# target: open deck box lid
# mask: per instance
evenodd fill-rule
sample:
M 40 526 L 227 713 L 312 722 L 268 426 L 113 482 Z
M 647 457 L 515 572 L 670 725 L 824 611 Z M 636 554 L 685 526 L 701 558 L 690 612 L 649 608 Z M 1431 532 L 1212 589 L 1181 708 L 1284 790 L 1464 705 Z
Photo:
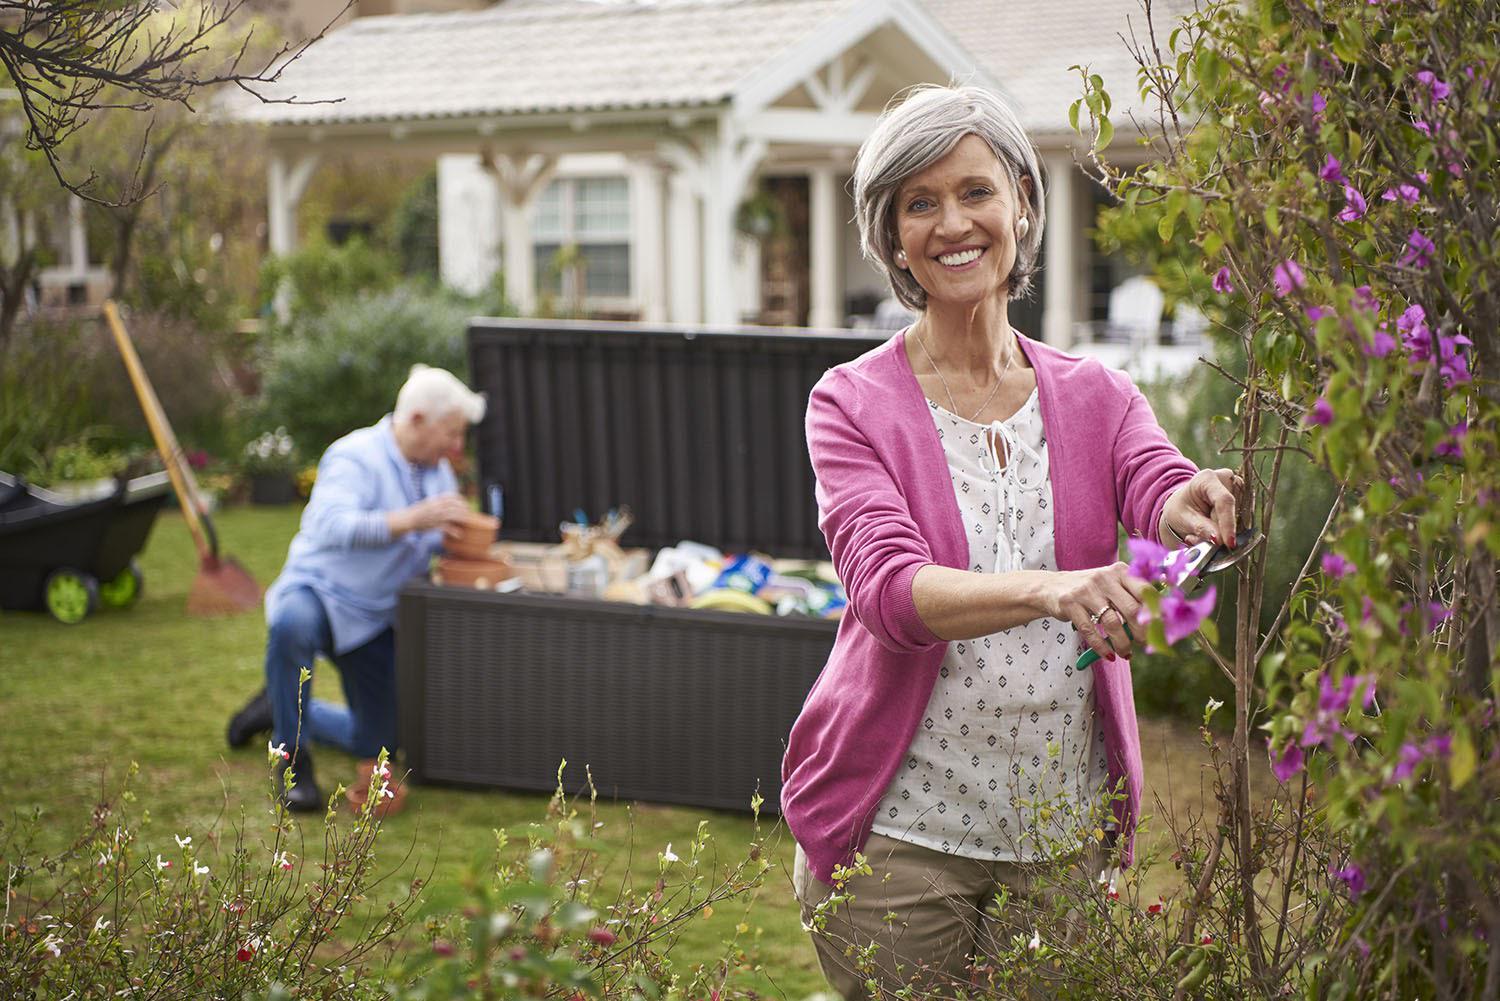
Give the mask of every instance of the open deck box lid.
M 476 434 L 481 495 L 498 482 L 506 496 L 502 539 L 556 543 L 559 523 L 579 507 L 595 520 L 611 507 L 628 506 L 636 519 L 623 538 L 624 545 L 657 549 L 689 538 L 733 553 L 756 549 L 781 558 L 828 559 L 827 549 L 818 528 L 813 476 L 806 449 L 804 423 L 808 394 L 827 368 L 849 361 L 881 343 L 885 336 L 770 328 L 676 329 L 625 323 L 475 319 L 467 332 L 472 385 L 488 394 L 489 406 Z

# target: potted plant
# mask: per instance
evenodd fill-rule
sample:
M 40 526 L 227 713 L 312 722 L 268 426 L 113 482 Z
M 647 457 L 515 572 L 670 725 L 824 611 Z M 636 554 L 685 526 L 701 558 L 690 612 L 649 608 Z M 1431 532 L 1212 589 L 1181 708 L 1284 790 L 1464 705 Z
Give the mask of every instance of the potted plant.
M 785 208 L 773 193 L 761 187 L 739 205 L 736 215 L 736 228 L 742 233 L 762 242 L 786 234 L 788 227 Z
M 250 499 L 253 504 L 282 505 L 291 503 L 298 497 L 294 476 L 298 462 L 295 445 L 284 426 L 271 431 L 265 432 L 246 444 L 242 456 L 241 469 L 250 482 Z

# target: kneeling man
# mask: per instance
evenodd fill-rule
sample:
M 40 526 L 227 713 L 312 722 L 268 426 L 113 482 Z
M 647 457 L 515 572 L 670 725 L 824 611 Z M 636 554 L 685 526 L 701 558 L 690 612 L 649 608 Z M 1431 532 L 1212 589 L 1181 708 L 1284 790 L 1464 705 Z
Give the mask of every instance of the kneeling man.
M 447 456 L 461 451 L 468 427 L 482 418 L 486 401 L 446 370 L 416 365 L 398 394 L 394 413 L 331 444 L 319 462 L 316 482 L 281 573 L 266 592 L 265 605 L 269 634 L 265 662 L 266 688 L 230 720 L 228 742 L 237 748 L 269 729 L 272 744 L 283 746 L 296 783 L 283 797 L 289 810 L 322 811 L 326 802 L 316 786 L 308 741 L 337 747 L 361 758 L 375 758 L 382 748 L 395 752 L 397 736 L 394 624 L 398 592 L 408 581 L 426 573 L 448 526 L 467 512 Z M 320 652 L 339 670 L 348 707 L 310 698 L 310 684 L 298 684 L 302 668 L 311 670 Z

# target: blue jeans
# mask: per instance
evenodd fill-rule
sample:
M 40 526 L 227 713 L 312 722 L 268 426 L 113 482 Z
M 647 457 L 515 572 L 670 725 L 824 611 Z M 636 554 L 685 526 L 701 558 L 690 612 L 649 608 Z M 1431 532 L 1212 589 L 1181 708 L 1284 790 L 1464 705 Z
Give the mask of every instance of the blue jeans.
M 389 628 L 362 646 L 335 656 L 329 621 L 322 602 L 310 587 L 297 587 L 285 593 L 270 624 L 265 664 L 266 685 L 274 719 L 272 744 L 284 743 L 288 752 L 305 745 L 308 740 L 347 751 L 359 758 L 375 758 L 383 747 L 395 753 L 397 733 L 394 634 Z M 301 667 L 311 670 L 319 653 L 328 657 L 339 670 L 348 707 L 310 698 L 311 682 L 298 686 Z

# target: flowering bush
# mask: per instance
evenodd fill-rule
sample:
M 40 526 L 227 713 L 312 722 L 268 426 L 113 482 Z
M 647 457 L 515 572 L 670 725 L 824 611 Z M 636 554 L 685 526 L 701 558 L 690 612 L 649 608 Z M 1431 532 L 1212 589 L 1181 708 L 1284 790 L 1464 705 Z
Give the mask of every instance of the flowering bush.
M 246 444 L 242 452 L 241 467 L 246 476 L 291 475 L 297 469 L 298 459 L 296 447 L 285 427 L 279 427 L 272 431 L 265 432 Z
M 1094 146 L 1093 173 L 1115 193 L 1170 294 L 1204 303 L 1219 332 L 1219 367 L 1241 393 L 1223 450 L 1239 457 L 1245 519 L 1270 525 L 1286 456 L 1305 455 L 1332 475 L 1339 489 L 1331 510 L 1299 512 L 1324 524 L 1269 629 L 1258 628 L 1266 557 L 1253 554 L 1238 577 L 1232 641 L 1221 651 L 1212 635 L 1202 643 L 1235 684 L 1235 726 L 1217 829 L 1184 841 L 1179 851 L 1189 879 L 1175 941 L 1190 947 L 1201 917 L 1216 914 L 1222 951 L 1198 984 L 1237 996 L 1494 997 L 1500 986 L 1500 758 L 1493 718 L 1500 608 L 1496 595 L 1500 534 L 1493 530 L 1500 480 L 1495 431 L 1500 313 L 1496 170 L 1497 126 L 1493 21 L 1480 31 L 1463 4 L 1265 1 L 1245 5 L 1214 4 L 1168 31 L 1138 36 L 1139 91 L 1159 108 L 1151 130 L 1157 161 L 1130 174 L 1102 158 L 1114 132 L 1104 80 L 1088 74 L 1074 120 Z M 1264 747 L 1284 795 L 1256 810 L 1250 800 L 1252 752 Z
M 758 834 L 744 857 L 719 870 L 706 821 L 679 855 L 667 844 L 641 886 L 633 873 L 606 875 L 595 848 L 603 824 L 558 793 L 548 808 L 547 823 L 530 825 L 520 852 L 497 830 L 494 869 L 473 879 L 473 902 L 461 912 L 415 921 L 425 881 L 415 874 L 396 882 L 396 899 L 379 906 L 368 898 L 399 873 L 376 870 L 382 803 L 393 795 L 394 775 L 383 753 L 372 771 L 363 804 L 351 820 L 338 812 L 346 790 L 335 789 L 321 831 L 304 830 L 282 806 L 273 781 L 271 823 L 258 835 L 248 829 L 183 831 L 156 838 L 128 786 L 138 769 L 132 763 L 120 792 L 97 803 L 83 833 L 55 856 L 34 851 L 40 814 L 15 823 L 0 821 L 0 861 L 5 867 L 8 894 L 0 931 L 0 998 L 120 997 L 285 999 L 296 996 L 361 999 L 518 998 L 744 997 L 742 985 L 755 970 L 749 925 L 741 924 L 719 960 L 679 971 L 670 955 L 688 920 L 711 914 L 714 905 L 747 897 L 770 870 L 765 840 Z M 323 837 L 321 859 L 303 852 L 307 834 Z M 271 766 L 286 759 L 285 746 L 267 744 Z

